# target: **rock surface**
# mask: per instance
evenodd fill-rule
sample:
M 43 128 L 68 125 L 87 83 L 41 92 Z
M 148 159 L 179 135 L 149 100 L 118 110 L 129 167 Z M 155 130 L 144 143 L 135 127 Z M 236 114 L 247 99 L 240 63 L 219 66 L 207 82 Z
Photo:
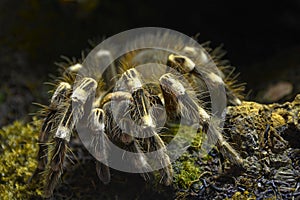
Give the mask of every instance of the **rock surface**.
M 94 166 L 94 162 L 78 140 L 74 140 L 71 145 L 74 155 L 70 158 L 75 162 L 65 164 L 65 171 L 62 181 L 56 189 L 53 196 L 56 199 L 148 199 L 154 198 L 177 199 L 187 198 L 192 199 L 222 199 L 226 198 L 239 199 L 263 199 L 267 198 L 274 199 L 300 199 L 300 169 L 299 165 L 300 157 L 300 95 L 298 95 L 293 102 L 287 102 L 283 104 L 275 104 L 265 105 L 253 102 L 244 101 L 241 106 L 232 106 L 227 108 L 227 118 L 223 134 L 233 147 L 238 151 L 245 161 L 244 167 L 238 167 L 223 158 L 215 147 L 207 156 L 199 157 L 199 148 L 194 145 L 177 161 L 172 165 L 175 171 L 173 187 L 164 187 L 154 181 L 146 182 L 137 174 L 128 174 L 112 170 L 112 183 L 105 186 L 98 180 Z M 13 196 L 24 198 L 41 198 L 40 185 L 27 185 L 27 181 L 36 164 L 34 153 L 37 149 L 37 139 L 39 123 L 36 119 L 30 124 L 21 124 L 17 122 L 1 129 L 1 140 L 6 142 L 1 145 L 0 151 L 2 159 L 1 163 L 2 171 L 0 183 L 1 199 L 7 199 Z M 15 168 L 19 173 L 15 174 L 10 169 Z M 10 156 L 19 151 L 19 156 Z M 27 147 L 30 147 L 30 153 Z

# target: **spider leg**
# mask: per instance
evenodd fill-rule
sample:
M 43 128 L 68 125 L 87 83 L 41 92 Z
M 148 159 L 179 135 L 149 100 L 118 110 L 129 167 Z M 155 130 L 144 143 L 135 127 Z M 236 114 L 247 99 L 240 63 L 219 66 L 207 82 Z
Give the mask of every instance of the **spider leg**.
M 108 138 L 105 132 L 105 117 L 106 119 L 105 113 L 102 109 L 96 108 L 94 109 L 93 109 L 89 117 L 88 121 L 88 126 L 93 136 L 92 140 L 90 144 L 90 150 L 94 151 L 93 152 L 93 155 L 96 156 L 97 161 L 96 162 L 96 168 L 97 174 L 100 179 L 104 184 L 108 184 L 109 183 L 111 178 L 110 175 L 110 171 L 108 166 L 97 160 L 106 161 L 107 164 L 108 156 L 108 151 L 109 149 L 107 143 L 108 145 Z
M 226 76 L 220 71 L 211 71 L 204 69 L 203 70 L 203 74 L 200 74 L 198 68 L 194 62 L 189 58 L 185 56 L 179 55 L 170 54 L 168 58 L 167 65 L 175 69 L 181 73 L 183 74 L 188 73 L 190 73 L 196 76 L 201 78 L 201 76 L 205 75 L 207 79 L 205 80 L 209 80 L 211 83 L 223 86 L 225 89 L 228 100 L 228 101 L 234 105 L 239 105 L 241 104 L 241 100 L 236 96 L 224 82 L 222 77 Z
M 39 136 L 39 149 L 37 158 L 38 162 L 37 168 L 29 180 L 29 183 L 30 181 L 35 179 L 39 176 L 41 172 L 45 171 L 46 166 L 47 164 L 47 160 L 48 146 L 46 143 L 48 140 L 55 123 L 56 118 L 59 111 L 59 109 L 58 105 L 62 102 L 66 100 L 69 94 L 71 88 L 70 84 L 66 83 L 67 82 L 63 82 L 61 83 L 60 83 L 53 95 L 51 99 L 50 106 L 45 109 L 46 113 L 46 115 L 43 122 Z
M 161 165 L 164 166 L 162 169 L 159 169 L 160 175 L 161 173 L 162 180 L 165 185 L 170 185 L 172 182 L 173 169 L 172 168 L 169 156 L 167 154 L 165 145 L 163 141 L 157 133 L 155 120 L 151 115 L 149 111 L 150 109 L 150 99 L 146 96 L 145 91 L 142 86 L 142 80 L 139 73 L 136 69 L 132 68 L 125 72 L 125 73 L 122 77 L 127 85 L 127 89 L 129 89 L 131 93 L 133 99 L 135 110 L 133 114 L 133 118 L 139 123 L 140 128 L 136 128 L 137 130 L 132 131 L 138 131 L 143 134 L 142 141 L 142 146 L 146 146 L 146 152 L 156 151 L 156 158 L 154 158 L 159 160 Z M 137 127 L 131 125 L 127 127 Z
M 110 138 L 115 141 L 120 142 L 125 149 L 123 156 L 122 156 L 125 162 L 131 162 L 127 163 L 135 169 L 139 169 L 143 168 L 144 171 L 151 171 L 151 168 L 147 161 L 146 157 L 138 140 L 130 134 L 134 131 L 142 131 L 130 120 L 130 112 L 128 112 L 128 103 L 132 104 L 132 97 L 130 93 L 118 91 L 113 93 L 108 94 L 110 100 L 106 99 L 102 99 L 107 103 L 104 104 L 103 109 L 105 112 L 107 117 L 106 120 L 106 128 Z M 147 180 L 149 176 L 147 173 L 141 173 L 142 177 Z M 135 153 L 130 155 L 134 158 L 127 158 L 127 151 L 133 152 Z M 113 108 L 115 112 L 112 111 L 112 107 Z M 137 129 L 133 129 L 134 126 Z
M 168 73 L 161 76 L 160 82 L 164 95 L 172 95 L 177 97 L 177 101 L 178 107 L 177 105 L 176 111 L 179 115 L 185 118 L 190 120 L 192 122 L 200 122 L 200 125 L 207 127 L 209 123 L 213 123 L 213 122 L 209 115 L 199 104 L 196 97 L 188 93 L 184 86 L 178 78 L 174 74 Z M 217 138 L 218 145 L 220 146 L 224 154 L 229 154 L 229 158 L 237 164 L 242 165 L 243 159 L 239 155 L 228 143 L 224 138 L 219 130 L 215 126 L 211 126 L 212 130 L 213 136 Z
M 163 93 L 164 96 L 172 96 L 173 101 L 169 102 L 165 102 L 167 107 L 169 106 L 168 103 L 174 104 L 174 100 L 175 102 L 175 112 L 188 119 L 192 122 L 200 122 L 201 126 L 207 124 L 210 118 L 209 114 L 199 105 L 198 100 L 195 95 L 191 94 L 189 94 L 184 85 L 178 78 L 178 77 L 170 73 L 165 73 L 167 74 L 162 75 L 159 80 Z
M 159 159 L 162 166 L 167 166 L 159 170 L 162 178 L 162 182 L 166 185 L 170 185 L 172 182 L 173 170 L 171 164 L 170 159 L 166 152 L 166 148 L 164 143 L 160 136 L 158 134 L 155 128 L 156 125 L 154 120 L 152 116 L 150 115 L 149 110 L 150 106 L 149 104 L 149 100 L 145 95 L 144 90 L 141 88 L 134 91 L 132 95 L 140 117 L 141 119 L 141 125 L 144 127 L 142 131 L 147 134 L 146 136 L 152 135 L 152 137 L 148 137 L 144 139 L 145 142 L 147 147 L 147 151 L 156 151 L 157 157 L 156 155 L 156 159 Z
M 75 126 L 82 117 L 84 113 L 84 107 L 86 104 L 89 97 L 93 95 L 97 87 L 97 84 L 95 80 L 91 78 L 83 78 L 78 84 L 78 85 L 73 91 L 72 95 L 65 100 L 67 101 L 61 101 L 58 106 L 60 111 L 57 116 L 55 120 L 55 132 L 51 142 L 53 146 L 50 152 L 49 161 L 48 166 L 46 170 L 45 177 L 44 195 L 47 197 L 51 196 L 56 185 L 63 171 L 63 166 L 65 158 L 68 148 L 68 144 L 70 140 L 72 132 Z
M 114 60 L 110 51 L 104 49 L 100 49 L 100 50 L 96 52 L 95 56 L 95 60 L 97 67 L 98 65 L 97 69 L 101 69 L 104 66 L 110 66 L 106 69 L 107 71 L 103 77 L 105 83 L 110 83 L 107 89 L 108 91 L 112 88 L 108 88 L 111 86 L 115 85 L 116 79 L 115 79 L 118 73 L 117 74 L 117 69 L 115 65 Z M 98 77 L 96 78 L 101 78 L 99 77 Z

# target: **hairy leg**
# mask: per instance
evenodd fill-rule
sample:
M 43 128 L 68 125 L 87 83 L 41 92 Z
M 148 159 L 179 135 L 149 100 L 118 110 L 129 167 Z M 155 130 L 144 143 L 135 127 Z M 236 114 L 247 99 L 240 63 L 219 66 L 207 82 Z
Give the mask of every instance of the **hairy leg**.
M 176 111 L 180 116 L 186 118 L 191 121 L 191 123 L 195 122 L 199 122 L 202 127 L 207 127 L 210 123 L 214 123 L 209 115 L 201 106 L 197 101 L 196 96 L 189 94 L 179 79 L 173 74 L 168 73 L 163 75 L 160 79 L 161 86 L 163 91 L 165 95 L 171 95 L 176 96 L 176 101 L 178 105 Z M 212 129 L 213 137 L 217 138 L 217 143 L 220 147 L 222 153 L 235 163 L 242 166 L 243 160 L 239 155 L 228 143 L 224 138 L 219 130 L 212 124 Z

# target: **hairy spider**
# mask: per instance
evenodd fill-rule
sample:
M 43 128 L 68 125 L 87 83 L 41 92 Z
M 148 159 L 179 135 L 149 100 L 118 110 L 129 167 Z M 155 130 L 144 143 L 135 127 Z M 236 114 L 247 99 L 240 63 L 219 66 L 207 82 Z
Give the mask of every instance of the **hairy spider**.
M 206 50 L 210 51 L 212 57 L 222 71 L 213 71 L 205 65 L 208 59 L 202 50 L 187 46 L 178 47 L 180 54 L 176 54 L 156 49 L 143 49 L 134 51 L 122 56 L 112 63 L 106 76 L 93 76 L 89 77 L 78 75 L 77 71 L 84 70 L 85 66 L 79 63 L 62 67 L 62 76 L 58 80 L 49 106 L 44 106 L 43 112 L 44 120 L 39 137 L 38 165 L 33 177 L 42 174 L 45 180 L 44 191 L 44 196 L 51 196 L 56 185 L 63 171 L 63 165 L 68 149 L 68 144 L 73 134 L 80 127 L 86 130 L 91 135 L 90 150 L 96 159 L 96 170 L 99 177 L 104 184 L 110 183 L 110 168 L 104 163 L 109 163 L 110 155 L 109 140 L 122 147 L 126 151 L 138 153 L 132 162 L 134 168 L 143 168 L 145 173 L 141 173 L 146 180 L 148 172 L 152 170 L 151 160 L 144 156 L 146 152 L 158 151 L 157 159 L 163 168 L 158 169 L 161 177 L 161 182 L 167 185 L 171 185 L 173 171 L 170 159 L 165 148 L 166 143 L 160 135 L 161 130 L 167 127 L 167 123 L 176 122 L 183 118 L 188 119 L 191 123 L 199 123 L 199 127 L 206 131 L 212 115 L 203 102 L 207 100 L 207 95 L 203 95 L 208 90 L 202 78 L 203 73 L 212 84 L 225 86 L 228 102 L 235 105 L 240 104 L 240 97 L 239 93 L 242 87 L 234 84 L 231 73 L 227 73 L 228 69 L 220 59 L 223 54 L 219 49 L 211 51 L 207 46 Z M 217 144 L 224 154 L 236 164 L 241 165 L 243 161 L 239 155 L 226 141 L 219 130 L 215 128 L 214 133 L 217 139 Z M 159 77 L 157 82 L 147 80 L 146 74 L 152 74 L 151 70 L 144 74 L 135 67 L 144 63 L 151 63 L 152 67 L 159 68 Z M 110 52 L 104 49 L 97 52 L 97 59 L 110 59 Z M 168 67 L 163 69 L 160 64 Z M 160 108 L 165 107 L 165 112 Z

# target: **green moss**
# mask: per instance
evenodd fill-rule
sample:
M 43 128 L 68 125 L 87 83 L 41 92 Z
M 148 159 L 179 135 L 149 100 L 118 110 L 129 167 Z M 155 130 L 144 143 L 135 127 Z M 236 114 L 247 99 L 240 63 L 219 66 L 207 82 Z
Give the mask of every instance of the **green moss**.
M 31 176 L 36 167 L 36 157 L 38 148 L 37 144 L 38 130 L 40 126 L 40 122 L 35 117 L 32 123 L 24 124 L 23 122 L 17 121 L 11 125 L 4 127 L 0 130 L 0 137 L 1 141 L 0 152 L 1 153 L 0 168 L 1 173 L 0 176 L 0 199 L 26 199 L 33 196 L 41 194 L 41 191 L 37 189 L 32 189 L 28 186 L 27 181 Z
M 196 165 L 196 158 L 187 153 L 186 153 L 182 155 L 180 159 L 176 161 L 174 169 L 175 169 L 174 180 L 174 186 L 179 189 L 189 189 L 193 183 L 197 182 L 199 179 L 201 175 L 201 171 L 199 166 Z
M 189 152 L 186 152 L 177 160 L 173 163 L 174 172 L 173 185 L 176 190 L 189 190 L 193 183 L 198 182 L 201 175 L 201 167 L 196 162 L 198 159 L 198 157 L 193 155 Z M 190 126 L 176 124 L 172 124 L 169 128 L 169 132 L 166 134 L 172 136 L 168 139 L 172 140 L 175 134 L 177 138 L 175 139 L 179 146 L 189 144 L 189 150 L 195 152 L 201 151 L 201 146 L 203 138 L 202 130 L 195 134 L 195 129 Z M 177 135 L 178 131 L 180 131 L 180 136 Z M 168 140 L 164 140 L 165 142 L 169 142 Z
M 251 194 L 247 191 L 242 192 L 244 193 L 238 192 L 237 192 L 232 196 L 233 197 L 229 199 L 233 200 L 255 200 L 256 198 L 254 194 Z

